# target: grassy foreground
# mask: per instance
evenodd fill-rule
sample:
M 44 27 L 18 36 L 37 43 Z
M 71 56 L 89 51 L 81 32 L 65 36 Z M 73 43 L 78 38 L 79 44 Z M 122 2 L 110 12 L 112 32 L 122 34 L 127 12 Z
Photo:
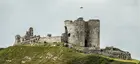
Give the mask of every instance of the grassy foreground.
M 85 54 L 77 52 L 71 49 L 65 48 L 67 47 L 57 46 L 47 46 L 49 47 L 41 46 L 14 46 L 10 47 L 0 50 L 0 64 L 140 64 L 139 61 L 133 60 L 122 60 L 110 58 L 103 56 L 92 54 Z

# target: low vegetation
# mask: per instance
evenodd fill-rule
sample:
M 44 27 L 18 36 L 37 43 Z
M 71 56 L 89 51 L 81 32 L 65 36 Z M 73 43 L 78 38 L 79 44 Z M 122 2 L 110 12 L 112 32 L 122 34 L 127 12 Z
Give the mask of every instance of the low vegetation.
M 76 51 L 65 47 L 59 46 L 12 46 L 7 48 L 6 48 L 2 50 L 0 50 L 0 64 L 138 64 L 138 61 L 136 60 L 122 60 L 111 58 L 104 56 L 93 54 L 86 54 L 80 53 Z
M 5 48 L 0 48 L 0 51 L 4 49 Z

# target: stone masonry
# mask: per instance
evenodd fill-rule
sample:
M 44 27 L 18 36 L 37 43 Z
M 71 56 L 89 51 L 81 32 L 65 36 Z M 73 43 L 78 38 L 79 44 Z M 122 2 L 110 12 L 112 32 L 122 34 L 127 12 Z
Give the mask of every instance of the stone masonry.
M 27 32 L 26 30 L 26 34 L 22 37 L 20 35 L 16 35 L 15 37 L 15 41 L 14 45 L 25 44 L 39 43 L 47 43 L 45 42 L 50 43 L 57 42 L 61 42 L 61 36 L 53 36 L 50 34 L 49 33 L 46 37 L 42 37 L 39 35 L 37 36 L 33 34 L 33 29 L 31 26 Z
M 131 54 L 129 52 L 123 51 L 117 48 L 111 47 L 107 47 L 104 49 L 100 49 L 100 20 L 98 19 L 91 19 L 87 21 L 86 21 L 81 17 L 73 21 L 71 20 L 65 20 L 64 22 L 65 24 L 64 29 L 65 27 L 65 32 L 61 34 L 63 35 L 61 36 L 52 36 L 51 34 L 47 34 L 46 37 L 42 37 L 39 35 L 34 35 L 33 28 L 34 27 L 30 27 L 28 31 L 27 30 L 24 36 L 16 35 L 15 37 L 15 41 L 14 45 L 28 44 L 37 43 L 35 44 L 46 43 L 63 42 L 65 46 L 67 46 L 71 48 L 75 46 L 79 47 L 84 48 L 85 51 L 81 51 L 87 53 L 92 53 L 99 54 L 115 58 L 118 58 L 127 60 L 131 59 Z
M 88 53 L 91 54 L 92 53 L 99 54 L 107 56 L 114 58 L 118 58 L 126 60 L 131 60 L 131 54 L 129 52 L 120 50 L 121 49 L 116 48 L 112 46 L 110 47 L 106 47 L 105 49 L 95 50 L 89 50 L 84 53 Z
M 65 23 L 65 33 L 63 33 L 63 35 L 65 39 L 64 41 L 68 43 L 83 47 L 92 47 L 98 49 L 100 48 L 100 38 L 99 40 L 100 36 L 99 38 L 100 34 L 100 30 L 99 32 L 100 28 L 100 21 L 97 19 L 92 19 L 88 21 L 84 21 L 83 18 L 79 17 L 81 18 L 79 18 L 73 22 L 74 21 L 68 20 L 66 20 Z

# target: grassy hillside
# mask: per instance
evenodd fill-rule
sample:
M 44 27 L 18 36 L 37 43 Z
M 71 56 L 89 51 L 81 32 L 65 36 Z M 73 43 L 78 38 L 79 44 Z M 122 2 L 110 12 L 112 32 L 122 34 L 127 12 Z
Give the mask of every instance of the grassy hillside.
M 85 54 L 74 51 L 74 50 L 59 46 L 50 46 L 46 47 L 40 46 L 11 46 L 13 47 L 9 47 L 2 50 L 0 50 L 0 64 L 138 64 L 138 61 L 130 60 L 129 61 L 116 59 L 108 58 L 106 57 L 93 54 Z

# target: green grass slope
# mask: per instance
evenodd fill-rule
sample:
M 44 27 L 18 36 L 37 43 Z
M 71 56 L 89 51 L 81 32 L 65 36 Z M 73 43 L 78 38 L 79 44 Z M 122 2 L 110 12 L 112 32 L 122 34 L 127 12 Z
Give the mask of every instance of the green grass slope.
M 138 61 L 130 60 L 128 61 L 124 60 L 120 60 L 109 58 L 106 57 L 93 54 L 85 54 L 77 52 L 71 49 L 69 49 L 65 47 L 56 46 L 54 47 L 50 46 L 46 47 L 40 46 L 11 46 L 13 47 L 9 47 L 2 50 L 0 50 L 0 64 L 138 64 Z

